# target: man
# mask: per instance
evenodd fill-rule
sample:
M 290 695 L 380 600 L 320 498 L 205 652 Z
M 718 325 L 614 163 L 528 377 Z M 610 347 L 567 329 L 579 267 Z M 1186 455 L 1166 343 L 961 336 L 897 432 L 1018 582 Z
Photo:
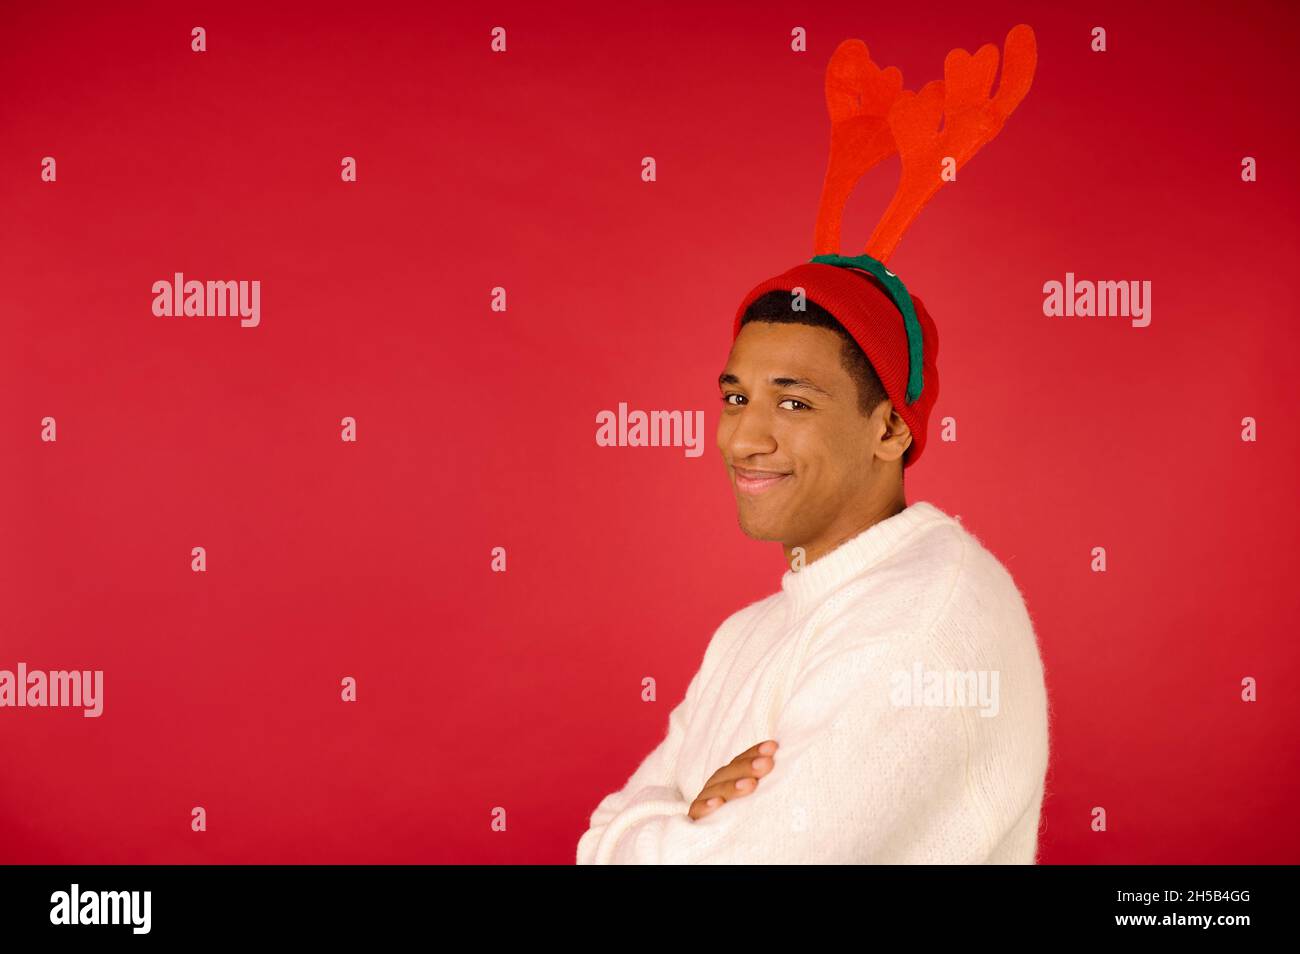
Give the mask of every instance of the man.
M 790 295 L 778 290 L 760 294 L 746 309 L 720 383 L 724 404 L 716 440 L 733 484 L 741 527 L 751 538 L 780 541 L 790 565 L 779 592 L 732 615 L 716 632 L 682 702 L 671 713 L 666 737 L 619 791 L 602 799 L 578 845 L 578 863 L 1034 863 L 1047 754 L 1047 698 L 1034 634 L 1018 590 L 1000 563 L 957 522 L 926 502 L 906 505 L 903 483 L 904 459 L 917 453 L 925 422 L 903 417 L 859 347 L 828 312 L 809 300 L 804 312 L 790 310 Z M 973 690 L 982 680 L 998 690 L 993 701 Z M 953 685 L 972 691 L 940 693 Z
M 755 286 L 736 310 L 731 351 L 719 381 L 723 405 L 716 435 L 746 535 L 781 543 L 789 565 L 779 591 L 731 615 L 716 631 L 682 701 L 669 714 L 667 735 L 620 789 L 601 800 L 577 846 L 578 863 L 1034 863 L 1048 757 L 1048 711 L 1042 663 L 1025 602 L 1004 566 L 954 519 L 929 502 L 906 503 L 902 473 L 921 458 L 938 389 L 938 333 L 923 304 L 885 264 L 905 229 L 943 180 L 993 137 L 1028 89 L 1037 55 L 1032 30 L 1022 23 L 1009 32 L 999 92 L 988 95 L 998 51 L 989 45 L 976 57 L 954 50 L 945 61 L 946 80 L 909 94 L 896 70 L 878 70 L 861 40 L 841 43 L 826 74 L 832 149 L 811 259 Z M 840 206 L 864 171 L 897 150 L 902 161 L 899 191 L 861 256 L 838 255 Z

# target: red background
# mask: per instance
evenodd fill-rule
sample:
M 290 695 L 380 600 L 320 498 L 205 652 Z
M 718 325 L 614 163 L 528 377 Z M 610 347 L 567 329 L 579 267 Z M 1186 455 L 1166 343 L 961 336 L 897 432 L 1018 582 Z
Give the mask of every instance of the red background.
M 996 42 L 1021 20 L 1035 27 L 1040 59 L 1032 90 L 1003 131 L 918 218 L 891 262 L 939 323 L 943 387 L 932 419 L 957 418 L 958 442 L 932 440 L 906 491 L 957 515 L 1012 571 L 1037 625 L 1052 704 L 1052 758 L 1040 840 L 1042 862 L 1294 862 L 1300 859 L 1297 789 L 1296 386 L 1297 126 L 1290 116 L 1297 10 L 1287 5 L 931 4 L 896 10 L 858 4 L 497 5 L 483 12 L 368 4 L 4 4 L 0 47 L 0 668 L 104 669 L 104 716 L 63 709 L 0 709 L 0 860 L 12 862 L 570 862 L 590 811 L 657 745 L 714 628 L 732 611 L 777 589 L 781 549 L 743 536 L 713 439 L 734 306 L 755 282 L 808 257 L 828 138 L 821 75 L 836 44 L 857 36 L 912 89 L 940 76 L 946 51 Z M 153 317 L 151 284 L 178 271 L 192 278 L 262 281 L 262 323 Z M 1152 281 L 1152 323 L 1044 317 L 1042 284 L 1076 277 Z M 706 410 L 706 450 L 596 447 L 596 412 L 629 407 Z M 894 162 L 861 185 L 845 213 L 845 253 L 859 252 L 895 185 Z M 791 27 L 808 28 L 809 52 L 789 52 Z M 339 419 L 357 417 L 359 442 L 340 442 Z M 508 573 L 489 572 L 492 547 L 508 548 Z M 1238 701 L 1246 675 L 1259 679 L 1259 703 Z M 355 705 L 338 699 L 344 675 L 360 681 Z M 341 157 L 357 157 L 358 182 L 340 182 Z M 1109 572 L 1089 570 L 1092 547 L 1107 547 Z M 58 419 L 58 443 L 38 439 L 44 415 Z M 1243 416 L 1259 420 L 1258 443 L 1239 440 Z M 194 545 L 208 548 L 208 573 L 189 570 Z M 508 312 L 488 309 L 494 285 L 508 288 Z M 191 27 L 207 28 L 208 52 L 190 52 Z M 508 28 L 508 54 L 488 49 L 496 25 Z M 1107 28 L 1109 51 L 1090 52 L 1090 30 Z M 1259 182 L 1240 181 L 1245 155 L 1259 160 Z M 45 155 L 58 159 L 58 183 L 39 180 Z M 642 677 L 658 679 L 658 702 L 640 701 Z M 1090 831 L 1092 807 L 1107 808 L 1109 831 Z M 644 155 L 657 157 L 658 182 L 640 181 Z M 208 832 L 189 830 L 194 805 L 207 808 Z M 508 831 L 490 829 L 494 807 L 507 809 Z

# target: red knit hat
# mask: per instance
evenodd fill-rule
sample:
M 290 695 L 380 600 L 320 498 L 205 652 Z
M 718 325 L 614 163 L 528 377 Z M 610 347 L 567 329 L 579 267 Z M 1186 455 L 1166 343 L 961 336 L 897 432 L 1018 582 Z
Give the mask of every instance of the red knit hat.
M 937 364 L 938 332 L 919 297 L 909 296 L 921 331 L 921 384 L 919 397 L 910 403 L 906 400 L 911 368 L 909 341 L 904 319 L 898 307 L 871 274 L 843 266 L 813 262 L 798 265 L 759 284 L 747 294 L 737 310 L 734 321 L 733 340 L 739 335 L 744 311 L 761 295 L 774 290 L 790 291 L 803 287 L 807 298 L 833 314 L 864 351 L 897 411 L 909 427 L 913 440 L 904 456 L 903 467 L 908 467 L 919 458 L 925 446 L 928 421 L 939 391 Z
M 882 70 L 872 62 L 866 44 L 856 38 L 842 42 L 831 57 L 826 74 L 826 101 L 831 123 L 830 155 L 817 216 L 813 258 L 755 286 L 743 299 L 734 317 L 733 340 L 739 335 L 744 311 L 764 292 L 802 290 L 805 297 L 830 312 L 850 334 L 870 360 L 894 406 L 909 427 L 913 440 L 902 461 L 905 468 L 918 461 L 925 446 L 929 416 L 938 396 L 937 329 L 924 306 L 885 265 L 912 221 L 933 195 L 986 143 L 995 137 L 1029 89 L 1036 66 L 1036 43 L 1031 27 L 1019 23 L 1007 34 L 997 94 L 989 95 L 999 59 L 998 47 L 987 43 L 973 55 L 960 48 L 951 50 L 944 59 L 944 80 L 927 83 L 918 93 L 902 89 L 901 72 L 892 66 Z M 898 189 L 861 256 L 839 255 L 841 212 L 856 183 L 870 168 L 897 152 L 901 168 Z

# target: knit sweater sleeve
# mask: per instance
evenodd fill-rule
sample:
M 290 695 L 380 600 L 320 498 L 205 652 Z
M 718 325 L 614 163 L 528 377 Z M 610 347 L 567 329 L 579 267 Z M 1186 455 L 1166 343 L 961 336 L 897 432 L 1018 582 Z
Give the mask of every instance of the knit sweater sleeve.
M 916 661 L 927 667 L 949 668 L 941 643 L 928 638 L 934 609 L 919 625 L 902 618 L 892 622 L 874 617 L 865 600 L 861 614 L 846 613 L 809 650 L 770 736 L 779 742 L 774 768 L 750 794 L 735 798 L 697 821 L 688 817 L 689 799 L 664 787 L 646 806 L 645 813 L 602 842 L 596 861 L 623 864 L 861 863 L 972 862 L 983 859 L 989 844 L 983 821 L 967 809 L 968 737 L 961 710 L 953 707 L 897 704 L 901 673 L 911 674 Z M 918 856 L 916 845 L 943 845 L 940 857 Z
M 621 789 L 604 797 L 591 815 L 588 829 L 578 840 L 576 864 L 596 864 L 598 850 L 604 838 L 613 837 L 627 825 L 658 814 L 670 814 L 679 810 L 682 796 L 673 779 L 673 772 L 689 719 L 699 676 L 698 671 L 688 688 L 685 698 L 670 712 L 666 736 L 642 762 Z
M 620 790 L 605 796 L 591 815 L 588 830 L 578 839 L 576 864 L 601 863 L 624 829 L 644 819 L 686 812 L 689 807 L 675 781 L 677 761 L 701 688 L 729 633 L 749 615 L 771 601 L 765 599 L 734 614 L 721 624 L 710 641 L 699 668 L 691 680 L 683 699 L 669 714 L 667 732 L 660 744 L 646 757 Z

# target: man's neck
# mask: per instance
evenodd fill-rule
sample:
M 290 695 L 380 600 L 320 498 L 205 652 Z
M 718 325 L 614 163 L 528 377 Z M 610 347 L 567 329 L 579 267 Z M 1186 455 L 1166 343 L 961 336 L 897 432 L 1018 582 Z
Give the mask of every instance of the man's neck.
M 802 549 L 800 565 L 805 566 L 833 551 L 841 545 L 866 531 L 870 527 L 903 511 L 908 506 L 901 488 L 897 497 L 886 501 L 877 501 L 860 510 L 855 510 L 850 518 L 835 523 L 811 542 L 800 544 L 783 544 L 787 565 L 795 566 L 795 549 Z

